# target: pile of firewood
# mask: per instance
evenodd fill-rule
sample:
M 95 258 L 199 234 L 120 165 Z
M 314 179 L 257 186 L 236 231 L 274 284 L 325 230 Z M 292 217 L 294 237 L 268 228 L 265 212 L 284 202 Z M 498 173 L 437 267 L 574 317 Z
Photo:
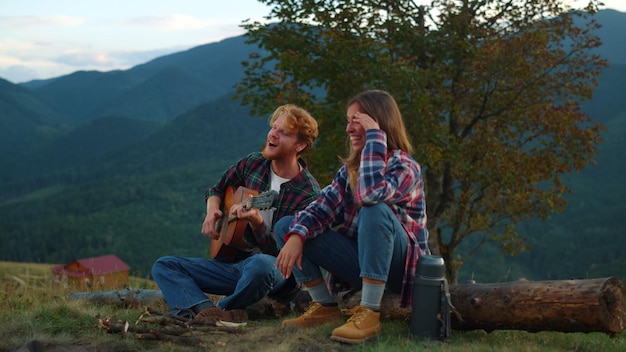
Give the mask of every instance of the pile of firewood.
M 224 322 L 209 318 L 199 319 L 191 319 L 147 308 L 141 315 L 137 321 L 133 323 L 127 321 L 110 318 L 99 319 L 99 327 L 109 333 L 114 334 L 119 334 L 124 337 L 131 337 L 144 340 L 156 340 L 167 341 L 179 344 L 206 347 L 207 343 L 202 337 L 208 334 L 222 334 L 226 333 L 239 334 L 244 332 L 243 328 L 247 323 L 234 323 Z

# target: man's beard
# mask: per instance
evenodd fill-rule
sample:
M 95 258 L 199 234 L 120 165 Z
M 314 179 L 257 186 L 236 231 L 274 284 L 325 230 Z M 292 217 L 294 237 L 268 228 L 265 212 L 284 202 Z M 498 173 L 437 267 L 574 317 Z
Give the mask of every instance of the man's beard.
M 267 145 L 263 148 L 262 153 L 263 157 L 266 159 L 270 160 L 274 160 L 280 157 L 279 153 L 269 153 L 267 149 Z

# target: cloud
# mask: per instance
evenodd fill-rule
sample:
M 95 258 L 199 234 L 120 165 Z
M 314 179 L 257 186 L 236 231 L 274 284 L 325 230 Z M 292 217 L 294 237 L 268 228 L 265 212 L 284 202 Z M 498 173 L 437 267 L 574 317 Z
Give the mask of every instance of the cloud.
M 14 65 L 8 67 L 4 69 L 0 69 L 0 77 L 5 79 L 14 83 L 19 83 L 28 81 L 38 77 L 37 71 L 25 66 L 21 65 Z
M 195 30 L 204 28 L 208 26 L 210 22 L 199 19 L 192 16 L 175 14 L 174 15 L 150 17 L 136 17 L 124 21 L 124 24 L 135 26 L 155 28 L 165 31 L 172 31 Z
M 70 52 L 57 56 L 52 60 L 56 62 L 63 65 L 79 67 L 85 66 L 90 67 L 109 67 L 115 65 L 115 64 L 109 54 L 104 52 L 71 51 Z
M 60 55 L 56 56 L 50 59 L 33 59 L 26 61 L 0 56 L 0 77 L 14 83 L 20 83 L 29 81 L 35 79 L 46 79 L 61 76 L 73 72 L 81 70 L 94 70 L 106 72 L 106 71 L 130 69 L 135 66 L 146 63 L 156 58 L 189 49 L 186 47 L 178 47 L 172 47 L 152 50 L 136 51 L 115 51 L 109 52 L 97 51 L 72 50 Z
M 57 64 L 79 68 L 88 67 L 92 69 L 105 70 L 129 68 L 144 63 L 158 57 L 173 53 L 187 49 L 182 47 L 171 47 L 162 49 L 139 51 L 113 51 L 109 52 L 99 51 L 71 51 L 61 55 L 57 56 L 52 60 Z
M 8 53 L 12 53 L 10 54 L 16 53 L 19 55 L 22 53 L 37 50 L 38 46 L 32 42 L 21 41 L 10 39 L 0 39 L 0 52 L 4 53 L 5 56 Z
M 0 29 L 12 29 L 28 27 L 28 28 L 37 27 L 57 27 L 78 26 L 85 23 L 85 19 L 81 18 L 59 15 L 41 15 L 39 16 L 0 16 Z

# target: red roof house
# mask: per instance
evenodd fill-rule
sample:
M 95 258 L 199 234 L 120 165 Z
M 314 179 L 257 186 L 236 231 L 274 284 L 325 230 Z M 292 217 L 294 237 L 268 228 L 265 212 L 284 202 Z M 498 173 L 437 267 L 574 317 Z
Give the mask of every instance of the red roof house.
M 106 255 L 90 258 L 80 259 L 70 263 L 53 267 L 52 271 L 55 283 L 63 286 L 86 291 L 95 291 L 109 289 L 119 288 L 128 286 L 129 272 L 130 267 L 115 255 Z

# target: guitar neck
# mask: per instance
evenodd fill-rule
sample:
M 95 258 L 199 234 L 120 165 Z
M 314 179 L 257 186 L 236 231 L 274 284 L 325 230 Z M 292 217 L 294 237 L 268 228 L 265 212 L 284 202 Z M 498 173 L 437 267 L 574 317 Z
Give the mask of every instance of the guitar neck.
M 248 209 L 252 208 L 252 199 L 254 198 L 249 198 L 241 203 L 243 206 L 244 210 L 250 210 Z

